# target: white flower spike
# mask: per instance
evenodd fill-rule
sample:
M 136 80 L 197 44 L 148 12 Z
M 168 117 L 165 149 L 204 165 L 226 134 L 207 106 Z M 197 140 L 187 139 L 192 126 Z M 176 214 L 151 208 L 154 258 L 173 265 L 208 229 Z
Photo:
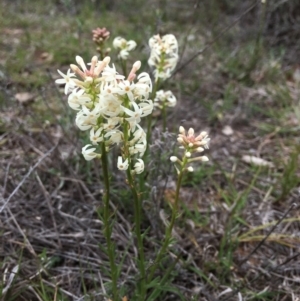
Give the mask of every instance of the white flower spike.
M 64 78 L 60 79 L 57 79 L 55 82 L 55 83 L 60 84 L 65 84 L 65 88 L 64 91 L 67 96 L 68 92 L 72 90 L 75 86 L 75 84 L 72 78 L 73 78 L 75 74 L 70 72 L 71 71 L 69 68 L 66 75 L 61 72 L 62 71 L 57 70 L 59 74 Z
M 133 173 L 141 173 L 144 169 L 144 162 L 141 158 L 145 152 L 147 147 L 147 143 L 146 134 L 139 124 L 142 118 L 152 113 L 153 109 L 153 102 L 149 98 L 152 88 L 152 84 L 151 79 L 148 73 L 144 72 L 138 75 L 135 73 L 141 68 L 141 62 L 137 61 L 133 64 L 132 68 L 127 78 L 123 75 L 119 74 L 114 65 L 109 67 L 110 57 L 106 57 L 100 62 L 96 56 L 92 58 L 90 63 L 86 64 L 81 56 L 76 56 L 76 61 L 77 65 L 70 65 L 74 73 L 69 70 L 66 75 L 58 71 L 62 78 L 55 81 L 57 84 L 65 84 L 65 94 L 71 93 L 68 97 L 68 103 L 71 108 L 77 111 L 76 120 L 76 124 L 80 130 L 85 131 L 89 130 L 89 137 L 90 143 L 82 148 L 82 154 L 86 160 L 90 160 L 101 157 L 96 151 L 96 146 L 103 143 L 107 152 L 115 145 L 121 145 L 122 156 L 118 159 L 117 165 L 120 170 L 126 170 L 131 160 L 137 160 L 134 166 Z M 134 41 L 127 41 L 119 37 L 115 42 L 115 46 L 119 47 L 128 52 L 134 49 L 136 44 Z

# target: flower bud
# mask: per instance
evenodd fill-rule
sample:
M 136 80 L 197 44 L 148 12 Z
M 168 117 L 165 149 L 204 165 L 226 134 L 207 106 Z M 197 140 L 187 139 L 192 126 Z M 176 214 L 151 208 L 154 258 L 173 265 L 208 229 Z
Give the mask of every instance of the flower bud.
M 174 162 L 178 161 L 178 158 L 175 156 L 171 156 L 170 159 L 173 163 Z
M 209 158 L 206 156 L 202 156 L 202 160 L 201 161 L 205 162 L 209 161 Z
M 80 67 L 81 67 L 84 72 L 87 70 L 86 66 L 82 57 L 78 56 L 75 57 L 76 61 Z
M 133 70 L 134 68 L 136 72 L 137 71 L 140 69 L 141 65 L 141 61 L 136 61 L 133 65 Z
M 188 152 L 184 155 L 188 158 L 190 158 L 191 157 L 191 153 L 189 152 Z
M 189 136 L 193 136 L 194 134 L 194 130 L 195 129 L 191 128 L 188 130 L 188 134 Z

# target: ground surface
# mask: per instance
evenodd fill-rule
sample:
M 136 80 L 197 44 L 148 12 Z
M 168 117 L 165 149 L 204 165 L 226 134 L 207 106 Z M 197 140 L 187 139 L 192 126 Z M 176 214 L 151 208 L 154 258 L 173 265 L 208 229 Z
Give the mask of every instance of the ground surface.
M 181 193 L 182 211 L 176 225 L 176 242 L 171 251 L 182 256 L 172 276 L 174 285 L 181 291 L 180 296 L 173 292 L 162 293 L 158 300 L 300 300 L 300 212 L 299 208 L 300 98 L 299 29 L 300 10 L 296 0 L 276 5 L 268 1 L 266 8 L 259 2 L 196 1 L 189 3 L 185 1 L 110 1 L 98 3 L 90 1 L 33 1 L 1 1 L 0 50 L 0 176 L 1 180 L 0 221 L 0 294 L 3 300 L 103 300 L 103 286 L 107 281 L 105 270 L 110 265 L 100 246 L 105 242 L 96 209 L 101 207 L 102 188 L 101 167 L 98 162 L 85 162 L 80 153 L 87 138 L 74 127 L 74 112 L 67 107 L 66 97 L 53 81 L 58 77 L 56 69 L 66 71 L 76 55 L 81 55 L 87 61 L 96 53 L 91 37 L 91 29 L 107 26 L 114 36 L 119 35 L 136 40 L 139 45 L 135 53 L 147 69 L 147 39 L 158 32 L 175 34 L 180 44 L 181 59 L 178 71 L 167 85 L 178 98 L 178 106 L 168 114 L 168 133 L 161 133 L 161 125 L 159 120 L 154 135 L 148 181 L 153 193 L 151 199 L 144 202 L 145 214 L 142 227 L 148 230 L 146 252 L 150 257 L 164 231 L 163 220 L 174 197 L 174 181 L 176 177 L 168 158 L 173 151 L 179 125 L 208 131 L 211 138 L 210 149 L 207 153 L 210 161 L 185 178 Z M 121 172 L 114 168 L 113 195 L 112 206 L 118 210 L 113 235 L 119 251 L 118 263 L 126 251 L 120 283 L 129 298 L 136 274 L 135 256 L 136 252 L 131 235 L 132 224 L 131 197 Z M 186 63 L 195 53 L 199 53 L 191 63 Z

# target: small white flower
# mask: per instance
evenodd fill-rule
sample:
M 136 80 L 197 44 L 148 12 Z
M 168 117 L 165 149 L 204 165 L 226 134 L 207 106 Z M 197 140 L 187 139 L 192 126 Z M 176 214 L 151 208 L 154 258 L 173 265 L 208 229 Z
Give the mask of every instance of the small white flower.
M 97 104 L 94 109 L 90 111 L 87 107 L 83 105 L 81 111 L 78 112 L 76 118 L 76 125 L 83 131 L 87 130 L 96 125 L 98 117 L 99 117 L 101 113 L 100 104 Z
M 87 94 L 83 95 L 85 91 L 82 89 L 78 90 L 74 89 L 68 98 L 68 103 L 70 107 L 74 110 L 80 110 L 82 104 L 83 105 L 88 105 L 90 102 L 91 104 L 91 98 L 86 95 Z
M 136 46 L 137 45 L 135 41 L 132 40 L 128 41 L 125 39 L 121 37 L 116 37 L 113 42 L 114 49 L 115 48 L 120 50 L 118 57 L 124 60 L 127 60 L 130 51 L 134 50 Z
M 131 123 L 135 124 L 140 122 L 141 121 L 141 117 L 143 113 L 143 111 L 135 102 L 131 102 L 131 103 L 133 107 L 134 111 L 131 110 L 122 106 L 121 107 L 123 110 L 129 117 L 127 117 L 124 119 Z
M 156 92 L 156 95 L 154 101 L 156 107 L 162 108 L 165 106 L 169 107 L 173 107 L 175 106 L 177 102 L 176 98 L 171 91 L 168 91 L 160 90 Z
M 95 133 L 95 128 L 93 127 L 90 131 L 90 141 L 91 141 L 93 145 L 97 145 L 98 143 L 103 141 L 103 136 L 101 134 L 103 130 L 104 129 L 100 127 Z
M 121 106 L 119 101 L 115 98 L 100 98 L 100 102 L 103 107 L 103 115 L 109 118 L 116 117 L 120 114 L 121 110 Z
M 133 134 L 134 137 L 129 141 L 129 145 L 132 146 L 138 142 L 139 141 L 141 143 L 146 143 L 146 135 L 142 127 L 138 124 L 137 125 Z
M 104 127 L 105 131 L 109 131 L 112 130 L 117 129 L 120 125 L 121 118 L 119 117 L 111 117 L 107 119 L 107 123 L 103 124 L 103 129 Z
M 148 86 L 149 87 L 149 91 L 147 92 L 152 92 L 152 82 L 150 77 L 148 73 L 147 72 L 143 72 L 139 74 L 137 78 L 138 79 L 138 83 L 137 81 L 136 85 L 139 84 L 144 84 Z
M 146 150 L 147 143 L 146 134 L 139 124 L 137 124 L 135 128 L 135 130 L 133 134 L 133 138 L 131 140 L 130 139 L 128 144 L 130 145 L 129 150 L 130 154 L 132 155 L 140 153 L 140 156 L 143 156 Z
M 144 163 L 142 159 L 136 159 L 139 161 L 135 163 L 134 168 L 135 173 L 138 174 L 142 173 L 144 170 Z
M 153 104 L 152 100 L 146 100 L 146 101 L 139 103 L 139 107 L 141 108 L 143 112 L 141 116 L 143 117 L 147 116 L 151 114 L 153 110 Z
M 115 66 L 113 64 L 113 67 L 106 66 L 103 71 L 101 75 L 101 76 L 100 80 L 104 82 L 110 82 L 117 83 L 118 80 L 124 80 L 125 76 L 119 74 L 116 70 Z
M 109 144 L 117 144 L 117 145 L 121 143 L 123 140 L 123 132 L 122 132 L 119 130 L 110 130 L 112 131 L 108 131 L 104 136 L 105 138 L 109 138 L 108 141 Z
M 55 82 L 55 83 L 60 84 L 65 84 L 65 91 L 64 89 L 65 94 L 68 94 L 69 90 L 70 90 L 75 87 L 75 84 L 73 80 L 72 79 L 75 75 L 73 72 L 72 74 L 70 68 L 65 76 L 60 70 L 57 70 L 59 74 L 64 78 L 60 79 L 57 79 Z
M 95 153 L 96 148 L 93 147 L 89 149 L 87 149 L 93 145 L 89 144 L 85 146 L 82 149 L 82 153 L 85 159 L 85 160 L 89 161 L 97 157 L 99 157 L 102 155 Z
M 129 100 L 133 102 L 134 100 L 133 89 L 134 91 L 135 85 L 127 80 L 123 81 L 120 81 L 117 86 L 112 89 L 113 93 L 116 93 L 120 95 L 124 95 L 126 94 L 128 96 Z
M 127 170 L 129 165 L 128 162 L 128 157 L 124 162 L 121 156 L 118 156 L 118 161 L 117 166 L 119 170 Z

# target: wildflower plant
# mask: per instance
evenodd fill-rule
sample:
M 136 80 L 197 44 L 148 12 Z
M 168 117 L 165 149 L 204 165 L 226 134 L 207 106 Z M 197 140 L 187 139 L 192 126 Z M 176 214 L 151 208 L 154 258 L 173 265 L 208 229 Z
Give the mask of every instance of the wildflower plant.
M 206 148 L 207 150 L 210 139 L 206 132 L 202 132 L 197 136 L 195 136 L 193 127 L 189 129 L 187 135 L 184 128 L 181 125 L 179 129 L 179 134 L 177 140 L 181 146 L 179 148 L 184 150 L 181 160 L 176 156 L 171 156 L 170 159 L 175 165 L 178 177 L 176 186 L 175 197 L 174 202 L 172 206 L 172 211 L 170 221 L 167 227 L 166 226 L 165 237 L 162 246 L 156 258 L 155 262 L 150 270 L 150 278 L 153 276 L 156 270 L 157 266 L 162 259 L 169 246 L 172 242 L 172 231 L 175 224 L 176 219 L 178 215 L 179 207 L 179 202 L 180 190 L 184 173 L 193 171 L 193 167 L 189 164 L 196 161 L 205 162 L 209 160 L 207 156 L 200 156 L 192 157 L 192 154 L 199 153 L 203 152 Z
M 138 61 L 134 63 L 130 72 L 127 77 L 118 73 L 115 66 L 109 66 L 110 61 L 110 57 L 106 57 L 100 62 L 96 56 L 91 59 L 90 68 L 87 67 L 84 61 L 80 56 L 76 56 L 77 65 L 71 64 L 70 66 L 73 72 L 68 71 L 66 75 L 58 71 L 63 78 L 55 81 L 60 84 L 65 84 L 65 93 L 69 94 L 68 101 L 71 108 L 77 111 L 76 120 L 77 127 L 82 131 L 88 131 L 90 142 L 82 148 L 82 153 L 85 159 L 89 161 L 97 158 L 101 158 L 106 190 L 104 198 L 105 202 L 105 207 L 104 220 L 109 252 L 112 252 L 111 235 L 111 228 L 109 225 L 109 183 L 107 154 L 114 146 L 118 145 L 120 152 L 117 163 L 117 166 L 120 170 L 127 171 L 127 180 L 133 192 L 135 201 L 136 219 L 140 217 L 140 208 L 138 196 L 134 182 L 134 175 L 142 173 L 144 169 L 143 155 L 146 149 L 146 135 L 143 129 L 139 124 L 142 118 L 152 113 L 153 107 L 153 103 L 149 98 L 152 88 L 151 78 L 146 72 L 136 75 L 142 64 Z M 140 229 L 139 230 L 140 220 L 136 224 L 138 240 L 140 246 L 139 250 L 143 250 Z M 116 277 L 113 281 L 113 291 L 117 294 Z M 111 257 L 111 264 L 112 274 L 117 274 L 114 272 L 114 259 Z
M 105 28 L 98 28 L 93 31 L 93 40 L 101 57 L 93 56 L 90 63 L 86 65 L 82 57 L 76 56 L 76 64 L 71 64 L 67 74 L 58 71 L 62 78 L 56 80 L 56 84 L 65 84 L 64 91 L 68 98 L 68 105 L 77 112 L 75 122 L 80 130 L 86 132 L 90 142 L 82 148 L 82 155 L 88 161 L 101 158 L 104 186 L 103 205 L 103 211 L 100 215 L 104 225 L 104 233 L 107 245 L 107 252 L 110 264 L 111 288 L 110 292 L 114 301 L 120 299 L 120 290 L 118 286 L 118 280 L 120 269 L 115 262 L 115 248 L 112 238 L 113 219 L 109 204 L 110 198 L 109 153 L 112 148 L 117 148 L 118 157 L 115 163 L 118 169 L 126 173 L 127 181 L 133 197 L 134 207 L 135 236 L 137 241 L 139 278 L 135 295 L 138 300 L 145 300 L 149 290 L 152 286 L 151 296 L 159 291 L 154 277 L 156 269 L 170 245 L 172 237 L 172 230 L 178 210 L 179 189 L 181 184 L 182 175 L 186 170 L 191 171 L 192 166 L 188 166 L 191 162 L 208 160 L 205 156 L 192 158 L 192 153 L 201 152 L 208 147 L 209 139 L 205 131 L 195 138 L 191 128 L 185 136 L 185 131 L 181 126 L 178 140 L 185 151 L 182 159 L 172 156 L 171 161 L 175 163 L 178 174 L 175 205 L 172 210 L 171 220 L 166 229 L 166 235 L 161 247 L 155 257 L 154 262 L 146 275 L 146 262 L 144 252 L 143 235 L 141 230 L 142 202 L 141 196 L 146 199 L 149 195 L 144 176 L 137 176 L 142 174 L 148 162 L 149 149 L 147 145 L 151 142 L 152 118 L 152 113 L 154 106 L 164 114 L 163 129 L 166 130 L 166 107 L 175 107 L 177 100 L 173 93 L 162 89 L 158 90 L 159 86 L 172 75 L 178 60 L 178 44 L 176 38 L 171 34 L 161 37 L 155 34 L 149 41 L 151 51 L 148 63 L 153 69 L 154 87 L 150 75 L 146 72 L 137 73 L 141 67 L 141 61 L 136 61 L 128 73 L 126 64 L 131 52 L 136 46 L 135 42 L 118 37 L 113 40 L 113 46 L 117 51 L 123 74 L 118 72 L 110 57 L 105 55 L 111 50 L 106 45 L 111 33 Z M 148 117 L 148 126 L 146 133 L 142 127 L 141 120 Z M 139 182 L 134 178 L 139 177 Z

